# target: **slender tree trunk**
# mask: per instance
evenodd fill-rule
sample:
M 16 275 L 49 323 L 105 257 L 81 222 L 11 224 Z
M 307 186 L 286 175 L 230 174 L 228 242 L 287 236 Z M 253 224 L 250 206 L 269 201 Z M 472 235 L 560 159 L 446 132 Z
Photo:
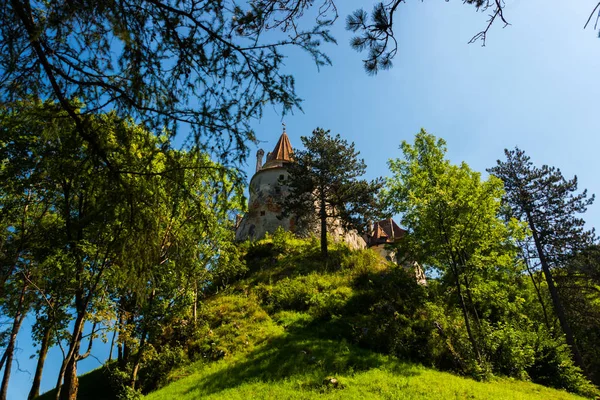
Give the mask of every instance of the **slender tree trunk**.
M 553 279 L 551 271 L 535 225 L 532 219 L 529 211 L 526 211 L 527 218 L 538 254 L 542 268 L 548 287 L 556 314 L 559 320 L 562 329 L 565 334 L 567 343 L 571 350 L 575 362 L 583 371 L 587 371 L 577 345 L 572 331 L 567 320 L 565 312 Z
M 138 352 L 135 359 L 134 365 L 132 369 L 131 380 L 131 385 L 132 389 L 135 389 L 137 379 L 137 375 L 145 348 L 146 340 L 147 333 L 144 331 L 141 338 L 140 345 Z
M 482 361 L 481 357 L 476 340 L 474 336 L 472 331 L 469 317 L 468 312 L 462 291 L 458 270 L 457 266 L 455 264 L 452 268 L 455 279 L 455 284 L 457 289 L 457 293 L 463 314 L 468 335 L 470 341 L 472 345 L 474 351 L 476 355 L 477 360 L 480 365 Z
M 119 325 L 115 326 L 115 330 L 114 330 L 111 342 L 109 355 L 108 362 L 111 362 L 112 360 L 114 347 L 116 335 L 117 333 L 118 326 Z
M 60 400 L 77 400 L 77 396 L 79 384 L 77 374 L 77 355 L 79 352 L 81 342 L 78 340 L 75 345 L 74 349 L 75 351 L 72 357 L 68 361 L 64 373 L 64 383 L 60 395 Z
M 17 335 L 25 315 L 23 311 L 23 306 L 25 297 L 25 293 L 28 285 L 24 283 L 21 293 L 16 314 L 14 318 L 10 338 L 5 352 L 6 358 L 6 363 L 2 383 L 0 389 L 0 400 L 6 400 L 7 397 L 8 385 L 11 373 L 11 369 L 14 355 L 14 351 Z
M 85 312 L 80 311 L 77 316 L 73 330 L 68 353 L 66 359 L 64 360 L 59 373 L 57 384 L 57 400 L 76 400 L 77 396 L 78 386 L 77 369 L 76 369 L 85 319 Z
M 543 312 L 544 320 L 546 327 L 552 335 L 552 331 L 547 312 L 545 304 L 542 297 L 540 289 L 531 270 L 529 266 L 529 261 L 524 254 L 526 269 L 534 287 Z
M 197 322 L 197 313 L 198 293 L 198 283 L 196 279 L 194 279 L 194 297 L 193 312 L 193 316 L 194 326 L 196 326 Z
M 6 362 L 2 384 L 0 391 L 0 400 L 6 400 L 7 397 L 8 385 L 10 379 L 12 363 L 13 362 L 15 345 L 16 341 L 16 337 L 21 326 L 22 322 L 24 318 L 24 314 L 18 317 L 13 323 L 13 327 L 10 338 L 9 343 L 6 350 Z
M 321 230 L 320 234 L 321 238 L 321 253 L 324 259 L 328 259 L 328 254 L 327 231 L 327 217 L 326 204 L 325 200 L 322 195 L 320 202 L 320 214 Z
M 46 358 L 49 348 L 50 341 L 52 332 L 52 324 L 49 323 L 47 327 L 45 328 L 41 343 L 39 355 L 35 373 L 31 389 L 27 400 L 31 400 L 39 396 L 39 392 L 43 370 Z
M 5 350 L 1 359 L 0 360 L 0 371 L 1 371 L 3 367 L 6 360 L 8 354 L 6 350 Z
M 476 321 L 478 329 L 481 329 L 481 324 L 477 309 L 473 300 L 471 293 L 469 282 L 467 277 L 467 273 L 462 276 L 464 277 L 465 287 L 468 299 L 472 309 L 475 316 Z

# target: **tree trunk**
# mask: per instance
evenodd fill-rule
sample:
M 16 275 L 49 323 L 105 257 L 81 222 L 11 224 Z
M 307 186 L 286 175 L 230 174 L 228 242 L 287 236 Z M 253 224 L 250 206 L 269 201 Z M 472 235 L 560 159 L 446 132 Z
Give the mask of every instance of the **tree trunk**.
M 140 343 L 139 349 L 135 359 L 134 365 L 132 369 L 131 380 L 131 388 L 135 390 L 136 380 L 137 382 L 137 375 L 142 358 L 145 347 L 147 333 L 144 331 L 141 338 Z
M 196 279 L 194 279 L 194 295 L 193 314 L 193 321 L 195 327 L 197 323 L 197 314 L 198 294 L 198 283 Z
M 472 297 L 469 283 L 468 279 L 467 274 L 463 274 L 463 275 L 467 297 L 471 306 L 472 309 L 475 316 L 476 323 L 479 330 L 478 334 L 482 333 L 481 332 L 481 322 L 479 317 L 478 312 Z
M 45 328 L 41 343 L 39 355 L 35 373 L 31 389 L 27 400 L 31 400 L 39 396 L 39 392 L 43 370 L 46 358 L 49 348 L 50 340 L 52 332 L 52 324 L 49 323 L 47 327 Z
M 83 327 L 85 320 L 85 312 L 78 312 L 70 342 L 69 350 L 59 373 L 57 384 L 56 400 L 76 400 L 77 396 L 78 387 L 77 368 L 76 370 L 82 335 Z
M 116 336 L 118 327 L 116 325 L 114 329 L 110 347 L 108 362 L 109 364 L 112 360 L 115 341 Z
M 77 400 L 77 396 L 79 384 L 77 374 L 77 354 L 79 353 L 80 345 L 80 340 L 75 345 L 75 351 L 72 357 L 68 361 L 64 373 L 64 382 L 60 394 L 60 400 Z
M 552 335 L 551 326 L 549 320 L 545 304 L 539 287 L 535 280 L 535 278 L 529 266 L 529 260 L 525 258 L 524 254 L 526 269 L 529 275 L 536 292 L 538 299 L 542 308 L 544 319 L 545 324 Z
M 480 353 L 478 348 L 477 343 L 472 331 L 469 317 L 468 312 L 462 291 L 458 270 L 456 265 L 452 267 L 455 280 L 455 284 L 457 289 L 457 293 L 463 314 L 468 335 L 469 339 L 471 343 L 477 359 L 477 361 L 480 365 L 482 361 Z
M 6 358 L 5 357 L 6 362 L 3 379 L 0 390 L 0 400 L 6 400 L 7 396 L 8 386 L 14 354 L 14 351 L 17 335 L 25 315 L 23 311 L 23 306 L 27 284 L 24 284 L 21 293 L 16 314 L 14 318 L 10 338 L 5 352 Z
M 320 214 L 321 230 L 320 234 L 321 238 L 320 243 L 321 241 L 321 253 L 325 261 L 328 257 L 328 253 L 327 232 L 327 217 L 326 204 L 325 199 L 321 196 L 320 205 Z
M 0 371 L 1 371 L 3 367 L 7 357 L 7 353 L 5 350 L 2 357 L 0 360 Z
M 567 343 L 571 350 L 576 365 L 580 367 L 585 373 L 586 369 L 583 360 L 575 341 L 574 335 L 568 323 L 565 312 L 553 279 L 552 274 L 535 225 L 532 219 L 529 211 L 526 211 L 527 218 L 538 254 L 542 268 L 550 293 L 554 308 L 562 329 L 565 334 Z

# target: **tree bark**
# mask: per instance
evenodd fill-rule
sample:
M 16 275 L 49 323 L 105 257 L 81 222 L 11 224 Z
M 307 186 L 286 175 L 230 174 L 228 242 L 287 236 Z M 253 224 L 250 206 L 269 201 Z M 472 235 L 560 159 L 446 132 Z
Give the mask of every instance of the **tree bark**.
M 81 341 L 83 327 L 85 320 L 85 312 L 78 312 L 70 342 L 69 350 L 66 358 L 62 364 L 57 383 L 57 387 L 56 400 L 76 400 L 77 396 L 78 386 L 77 369 L 76 369 Z
M 49 348 L 50 340 L 52 332 L 52 325 L 49 323 L 45 329 L 43 335 L 35 373 L 32 385 L 30 392 L 28 396 L 28 400 L 31 400 L 39 396 L 39 392 L 43 370 L 46 358 Z
M 198 294 L 198 283 L 196 279 L 194 279 L 194 295 L 193 314 L 193 321 L 195 327 L 197 323 L 197 314 Z
M 573 333 L 567 320 L 565 312 L 552 276 L 552 274 L 534 222 L 529 211 L 527 209 L 526 214 L 529 226 L 530 227 L 540 262 L 548 287 L 556 314 L 559 320 L 562 329 L 565 334 L 566 340 L 570 348 L 576 365 L 580 367 L 585 373 L 586 369 L 584 363 L 576 343 Z
M 538 285 L 535 280 L 535 278 L 529 266 L 529 260 L 524 257 L 525 261 L 526 269 L 534 287 L 539 301 L 542 308 L 544 319 L 545 324 L 547 328 L 550 332 L 552 334 L 551 326 L 549 320 L 546 308 L 546 305 L 543 300 L 540 289 Z
M 476 340 L 474 336 L 472 331 L 469 317 L 468 312 L 462 291 L 458 270 L 457 266 L 455 264 L 452 268 L 455 279 L 455 284 L 457 289 L 457 293 L 463 314 L 468 335 L 469 339 L 471 343 L 477 359 L 477 361 L 480 365 L 482 361 L 481 357 Z
M 5 350 L 2 357 L 0 360 L 0 369 L 1 371 L 3 367 L 7 357 L 7 353 Z
M 110 347 L 108 362 L 110 363 L 112 360 L 114 347 L 118 326 L 115 326 L 115 329 L 114 329 Z
M 14 355 L 14 351 L 17 335 L 25 315 L 23 311 L 23 305 L 25 298 L 25 293 L 28 285 L 24 283 L 19 300 L 17 311 L 13 320 L 13 325 L 9 341 L 5 353 L 6 357 L 4 374 L 0 390 L 0 400 L 6 400 L 7 397 L 8 385 L 11 373 L 11 369 Z
M 138 373 L 143 354 L 144 350 L 145 350 L 146 338 L 147 335 L 145 331 L 141 333 L 143 334 L 142 335 L 138 352 L 135 359 L 134 365 L 132 369 L 131 380 L 131 388 L 135 390 L 136 383 L 137 379 L 137 373 Z
M 60 400 L 77 400 L 77 396 L 79 384 L 77 374 L 77 355 L 79 352 L 81 342 L 77 341 L 74 348 L 75 351 L 72 357 L 67 361 L 66 366 L 64 373 L 64 381 L 60 395 Z
M 325 261 L 328 257 L 328 253 L 327 232 L 327 215 L 326 204 L 325 200 L 323 196 L 321 196 L 320 203 L 320 214 L 321 230 L 320 234 L 321 240 L 320 239 L 321 245 L 321 253 Z

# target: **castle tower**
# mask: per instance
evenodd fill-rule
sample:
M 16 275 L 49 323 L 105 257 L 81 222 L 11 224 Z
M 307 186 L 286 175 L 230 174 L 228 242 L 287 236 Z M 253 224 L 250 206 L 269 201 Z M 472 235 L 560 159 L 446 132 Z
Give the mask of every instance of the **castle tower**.
M 262 167 L 262 159 L 264 154 L 264 150 L 263 149 L 259 149 L 257 152 L 257 157 L 256 170 L 255 172 L 258 172 Z
M 248 210 L 240 222 L 236 231 L 236 240 L 257 240 L 263 238 L 267 232 L 273 233 L 279 226 L 288 231 L 294 231 L 294 219 L 281 217 L 281 208 L 278 203 L 279 198 L 288 194 L 287 188 L 278 182 L 288 177 L 287 166 L 292 160 L 293 150 L 288 136 L 284 129 L 273 151 L 269 152 L 263 166 L 262 159 L 264 152 L 261 148 L 257 153 L 257 160 L 256 171 L 250 182 Z
M 279 201 L 283 197 L 288 195 L 289 191 L 285 185 L 281 185 L 280 181 L 285 180 L 288 176 L 287 166 L 293 162 L 293 150 L 284 125 L 284 129 L 273 151 L 267 153 L 266 162 L 262 165 L 262 157 L 265 151 L 259 150 L 257 154 L 257 169 L 250 182 L 249 191 L 248 211 L 237 225 L 236 234 L 236 240 L 242 241 L 247 240 L 261 240 L 267 232 L 274 233 L 279 226 L 287 231 L 298 233 L 294 217 L 283 218 L 282 211 Z M 364 239 L 354 231 L 345 231 L 339 223 L 329 227 L 328 232 L 335 241 L 341 240 L 347 243 L 352 249 L 365 248 L 366 244 Z M 319 227 L 315 225 L 314 229 L 308 228 L 311 232 Z

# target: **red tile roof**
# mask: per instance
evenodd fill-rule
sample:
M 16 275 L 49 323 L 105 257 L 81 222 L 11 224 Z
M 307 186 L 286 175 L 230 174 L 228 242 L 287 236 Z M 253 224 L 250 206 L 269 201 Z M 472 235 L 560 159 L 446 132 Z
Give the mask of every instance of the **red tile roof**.
M 271 153 L 267 161 L 273 160 L 274 161 L 283 161 L 292 162 L 292 155 L 293 151 L 288 135 L 284 132 L 283 132 L 277 143 L 275 147 Z
M 368 236 L 368 245 L 374 245 L 386 243 L 392 243 L 402 238 L 406 233 L 406 231 L 398 226 L 393 219 L 389 218 L 389 219 L 378 221 L 373 224 L 371 233 Z

